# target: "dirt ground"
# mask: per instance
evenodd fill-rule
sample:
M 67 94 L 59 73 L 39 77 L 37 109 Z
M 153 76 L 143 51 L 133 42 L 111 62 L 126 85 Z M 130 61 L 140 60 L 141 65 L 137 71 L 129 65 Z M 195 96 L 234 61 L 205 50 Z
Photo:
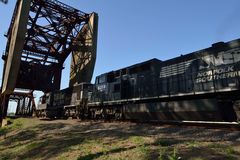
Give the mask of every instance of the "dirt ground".
M 187 160 L 223 160 L 227 159 L 232 160 L 240 160 L 240 131 L 232 131 L 217 129 L 209 129 L 194 127 L 161 126 L 123 122 L 84 121 L 76 120 L 53 120 L 55 121 L 45 120 L 21 118 L 12 120 L 12 124 L 4 128 L 0 128 L 0 159 L 4 160 L 11 159 L 74 159 L 81 160 L 104 159 L 130 159 L 143 160 L 147 159 L 172 160 L 178 159 Z

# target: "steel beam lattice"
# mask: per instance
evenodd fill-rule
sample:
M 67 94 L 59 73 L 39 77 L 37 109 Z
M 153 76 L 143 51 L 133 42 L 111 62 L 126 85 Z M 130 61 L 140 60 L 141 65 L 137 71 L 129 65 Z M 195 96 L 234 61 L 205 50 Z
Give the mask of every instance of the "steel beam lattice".
M 89 19 L 89 14 L 85 13 L 60 2 L 56 0 L 31 0 L 29 15 L 27 25 L 27 30 L 25 40 L 21 57 L 21 62 L 20 69 L 17 82 L 15 87 L 21 88 L 34 89 L 41 90 L 45 92 L 57 89 L 60 87 L 61 72 L 63 68 L 63 64 L 65 60 L 72 51 L 74 41 L 76 41 L 77 36 L 81 30 L 84 24 L 88 23 Z M 11 24 L 7 33 L 8 41 L 6 49 L 6 53 L 4 56 L 8 55 L 10 45 L 12 32 L 14 32 L 13 27 L 18 9 L 19 5 L 17 3 L 12 19 Z
M 13 101 L 17 102 L 17 106 L 15 115 L 18 116 L 32 116 L 33 112 L 37 111 L 36 110 L 36 109 L 33 93 L 32 91 L 26 93 L 22 92 L 15 92 L 10 96 L 10 100 Z
M 13 93 L 15 88 L 34 90 L 39 90 L 46 93 L 51 91 L 60 89 L 61 74 L 63 68 L 64 62 L 69 55 L 78 49 L 75 48 L 80 46 L 81 41 L 86 41 L 87 38 L 93 38 L 91 37 L 82 35 L 85 34 L 89 34 L 89 32 L 84 33 L 86 26 L 91 20 L 92 14 L 88 14 L 56 0 L 17 0 L 16 4 L 8 31 L 5 35 L 8 39 L 5 51 L 5 53 L 1 56 L 4 61 L 3 74 L 3 78 L 0 101 L 1 103 L 0 113 L 1 115 L 0 119 L 5 116 L 9 99 Z M 92 44 L 94 49 L 91 50 L 96 58 L 96 44 Z M 91 63 L 93 67 L 89 68 L 93 70 L 95 62 L 95 57 Z M 82 50 L 77 52 L 77 54 L 84 54 L 84 47 Z M 96 43 L 96 34 L 94 34 L 94 43 Z M 90 75 L 91 77 L 93 71 L 89 71 Z M 2 2 L 7 2 L 6 0 Z

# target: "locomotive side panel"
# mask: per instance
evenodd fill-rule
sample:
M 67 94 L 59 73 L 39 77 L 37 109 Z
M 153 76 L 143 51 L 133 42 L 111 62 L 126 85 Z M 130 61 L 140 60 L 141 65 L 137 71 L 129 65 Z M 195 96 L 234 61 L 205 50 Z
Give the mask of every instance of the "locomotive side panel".
M 159 85 L 160 87 L 160 95 L 171 95 L 183 93 L 199 93 L 218 92 L 235 90 L 239 89 L 239 85 L 240 67 L 239 68 L 240 60 L 240 47 L 226 49 L 226 47 L 222 47 L 223 50 L 218 49 L 218 50 L 213 49 L 204 51 L 199 53 L 193 53 L 185 58 L 185 56 L 180 57 L 170 61 L 163 62 L 160 73 Z
M 181 100 L 177 101 L 146 103 L 134 104 L 130 104 L 124 105 L 124 117 L 127 119 L 137 119 L 145 121 L 148 120 L 174 120 L 178 121 L 185 120 L 190 120 L 194 121 L 198 120 L 203 121 L 203 120 L 207 121 L 222 121 L 222 116 L 221 116 L 217 107 L 218 103 L 216 99 L 199 99 L 197 100 Z

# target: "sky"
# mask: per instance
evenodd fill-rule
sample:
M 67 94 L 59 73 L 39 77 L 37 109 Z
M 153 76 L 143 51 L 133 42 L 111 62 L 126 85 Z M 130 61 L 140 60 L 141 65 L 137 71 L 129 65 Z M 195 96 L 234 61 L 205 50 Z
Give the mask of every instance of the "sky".
M 238 0 L 150 0 L 59 0 L 86 13 L 96 12 L 99 16 L 98 45 L 97 52 L 97 58 L 92 82 L 94 82 L 95 76 L 112 70 L 116 70 L 137 63 L 154 58 L 165 60 L 181 55 L 209 47 L 214 43 L 221 41 L 225 42 L 240 38 L 240 1 Z M 0 53 L 2 53 L 5 49 L 7 39 L 3 35 L 8 29 L 16 0 L 9 0 L 8 4 L 0 3 Z M 68 88 L 70 65 L 70 57 L 65 61 L 65 69 L 63 70 L 61 88 Z M 3 62 L 1 59 L 0 64 L 0 75 L 2 75 Z

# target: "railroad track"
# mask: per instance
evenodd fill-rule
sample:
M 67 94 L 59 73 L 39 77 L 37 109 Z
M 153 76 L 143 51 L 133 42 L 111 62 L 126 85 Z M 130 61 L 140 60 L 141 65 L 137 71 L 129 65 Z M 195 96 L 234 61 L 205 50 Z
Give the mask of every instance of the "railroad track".
M 114 120 L 110 119 L 110 120 L 97 119 L 95 120 L 82 120 L 85 121 L 92 121 L 107 122 L 111 123 L 112 122 L 122 122 L 129 123 L 146 124 L 152 125 L 167 126 L 171 126 L 192 127 L 199 127 L 209 129 L 219 129 L 236 131 L 240 131 L 240 123 L 238 122 L 223 122 L 205 121 L 162 121 L 154 120 L 148 121 L 130 120 Z

